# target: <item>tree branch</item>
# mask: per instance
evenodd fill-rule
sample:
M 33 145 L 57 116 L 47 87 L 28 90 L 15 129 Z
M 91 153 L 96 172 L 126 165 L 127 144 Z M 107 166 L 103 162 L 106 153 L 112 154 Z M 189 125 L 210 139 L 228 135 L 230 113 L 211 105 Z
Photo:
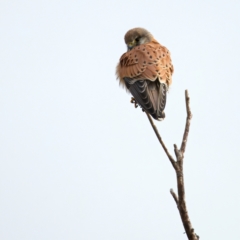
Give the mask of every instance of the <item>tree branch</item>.
M 189 240 L 198 240 L 199 236 L 195 233 L 190 220 L 187 209 L 185 198 L 184 176 L 183 171 L 183 159 L 190 127 L 190 121 L 192 117 L 192 114 L 190 108 L 190 98 L 187 90 L 185 90 L 185 96 L 187 116 L 186 121 L 185 128 L 181 145 L 181 149 L 178 149 L 176 144 L 174 144 L 174 150 L 176 158 L 176 162 L 174 159 L 170 154 L 163 141 L 151 117 L 148 113 L 146 113 L 152 127 L 160 143 L 173 166 L 176 173 L 177 180 L 178 196 L 176 194 L 171 188 L 170 192 L 171 194 L 176 203 L 184 228 Z
M 155 125 L 150 115 L 146 112 L 146 114 L 153 129 L 159 141 L 163 148 L 171 163 L 174 168 L 176 167 L 176 163 L 174 159 L 169 152 L 162 139 L 158 131 L 158 130 Z
M 192 115 L 190 107 L 190 98 L 187 90 L 185 90 L 185 96 L 186 108 L 187 116 L 186 120 L 185 129 L 182 141 L 181 148 L 181 152 L 184 154 L 186 146 L 188 136 L 189 132 L 190 125 L 190 121 L 192 117 Z

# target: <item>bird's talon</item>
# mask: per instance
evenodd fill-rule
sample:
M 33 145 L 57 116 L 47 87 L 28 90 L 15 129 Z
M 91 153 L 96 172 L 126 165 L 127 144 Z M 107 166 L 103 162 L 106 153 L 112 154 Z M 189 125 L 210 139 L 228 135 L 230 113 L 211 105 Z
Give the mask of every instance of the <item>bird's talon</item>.
M 132 103 L 133 103 L 135 108 L 139 107 L 138 106 L 138 104 L 134 98 L 132 97 L 130 101 Z

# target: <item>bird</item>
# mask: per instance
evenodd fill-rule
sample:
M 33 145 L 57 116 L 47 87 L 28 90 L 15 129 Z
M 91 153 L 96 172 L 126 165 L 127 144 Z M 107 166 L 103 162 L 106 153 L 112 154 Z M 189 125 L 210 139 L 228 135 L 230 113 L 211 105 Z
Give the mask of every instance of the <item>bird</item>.
M 143 28 L 132 28 L 125 34 L 124 39 L 127 46 L 127 51 L 121 56 L 116 68 L 116 75 L 120 85 L 124 87 L 127 91 L 131 93 L 133 97 L 131 102 L 135 104 L 136 108 L 139 104 L 143 111 L 144 111 L 151 115 L 155 120 L 162 120 L 166 117 L 164 111 L 166 103 L 168 89 L 172 82 L 172 76 L 174 69 L 172 64 L 169 50 L 158 42 L 149 31 Z

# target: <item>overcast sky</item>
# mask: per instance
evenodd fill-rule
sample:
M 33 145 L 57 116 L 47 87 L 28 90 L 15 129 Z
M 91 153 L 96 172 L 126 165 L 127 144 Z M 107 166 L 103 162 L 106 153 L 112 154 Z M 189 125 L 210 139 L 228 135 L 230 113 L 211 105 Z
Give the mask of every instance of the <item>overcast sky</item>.
M 173 155 L 173 143 L 180 145 L 186 119 L 184 90 L 189 89 L 193 116 L 184 164 L 187 206 L 193 226 L 201 239 L 240 240 L 240 161 L 239 154 L 240 126 L 240 94 L 240 1 L 235 0 L 222 1 L 176 1 L 155 0 L 141 1 L 124 0 L 106 1 L 89 0 L 67 1 L 24 1 L 0 0 L 0 206 L 0 239 L 5 240 L 70 240 L 126 240 L 187 239 L 175 204 L 169 192 L 170 187 L 176 190 L 175 173 L 157 140 L 145 114 L 130 103 L 130 95 L 118 86 L 115 75 L 115 67 L 120 57 L 126 50 L 123 38 L 126 31 L 134 27 L 143 27 L 149 30 L 159 42 L 170 50 L 174 67 L 173 83 L 168 95 L 165 121 L 156 123 L 162 137 Z

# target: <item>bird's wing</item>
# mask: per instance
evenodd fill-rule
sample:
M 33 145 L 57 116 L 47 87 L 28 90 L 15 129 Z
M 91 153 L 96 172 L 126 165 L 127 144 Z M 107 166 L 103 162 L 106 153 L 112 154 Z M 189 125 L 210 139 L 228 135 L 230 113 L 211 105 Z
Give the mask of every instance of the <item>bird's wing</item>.
M 119 79 L 121 84 L 125 85 L 125 82 L 123 78 L 127 77 L 133 79 L 133 81 L 139 80 L 143 80 L 148 79 L 146 80 L 154 81 L 158 78 L 161 83 L 165 83 L 167 87 L 171 84 L 172 80 L 173 66 L 171 62 L 170 54 L 166 47 L 163 46 L 155 40 L 149 43 L 140 45 L 125 53 L 121 56 L 120 61 L 117 67 L 117 75 Z

